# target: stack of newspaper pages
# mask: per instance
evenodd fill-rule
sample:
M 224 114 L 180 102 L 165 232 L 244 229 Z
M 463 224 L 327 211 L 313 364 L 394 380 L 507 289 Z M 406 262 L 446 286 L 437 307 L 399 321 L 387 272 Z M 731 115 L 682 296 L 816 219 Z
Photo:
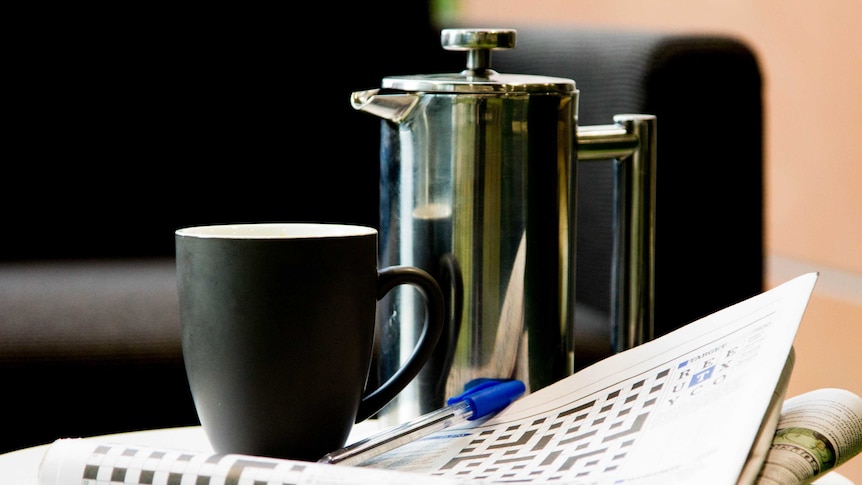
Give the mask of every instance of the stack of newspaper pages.
M 822 389 L 785 400 L 785 391 L 793 364 L 792 344 L 818 275 L 805 274 L 773 289 L 701 319 L 657 339 L 604 360 L 550 386 L 525 395 L 494 416 L 435 433 L 353 466 L 327 464 L 240 455 L 221 455 L 68 439 L 57 440 L 49 447 L 40 467 L 39 485 L 132 483 L 365 484 L 472 484 L 483 483 L 584 484 L 626 483 L 777 484 L 805 484 L 846 462 L 862 450 L 862 398 L 844 389 Z

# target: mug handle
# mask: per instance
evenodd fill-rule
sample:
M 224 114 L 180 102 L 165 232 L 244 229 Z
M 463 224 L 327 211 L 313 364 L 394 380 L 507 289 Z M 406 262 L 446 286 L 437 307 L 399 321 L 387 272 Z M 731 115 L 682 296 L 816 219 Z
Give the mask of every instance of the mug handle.
M 443 330 L 444 324 L 445 303 L 441 288 L 435 279 L 425 271 L 412 266 L 392 266 L 378 271 L 377 300 L 382 299 L 389 291 L 402 284 L 409 284 L 419 290 L 426 302 L 426 315 L 422 331 L 411 355 L 401 368 L 384 383 L 370 393 L 363 396 L 355 420 L 356 424 L 363 421 L 380 410 L 387 404 L 412 381 L 431 357 Z

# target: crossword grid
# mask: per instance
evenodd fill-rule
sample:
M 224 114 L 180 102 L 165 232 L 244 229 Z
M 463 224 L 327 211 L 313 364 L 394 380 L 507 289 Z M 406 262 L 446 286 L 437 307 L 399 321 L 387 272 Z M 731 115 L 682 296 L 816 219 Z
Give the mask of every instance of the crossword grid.
M 89 457 L 82 476 L 81 485 L 108 485 L 131 484 L 154 485 L 265 485 L 275 484 L 286 485 L 297 485 L 305 466 L 294 463 L 280 463 L 272 460 L 220 455 L 196 455 L 180 452 L 170 452 L 117 445 L 119 446 L 98 446 Z
M 670 369 L 666 368 L 649 377 L 640 376 L 636 382 L 625 383 L 588 402 L 580 404 L 503 429 L 483 431 L 435 474 L 463 479 L 504 481 L 527 481 L 541 475 L 551 480 L 589 479 L 592 474 L 612 472 L 625 457 L 636 436 L 655 405 L 660 391 L 669 381 Z

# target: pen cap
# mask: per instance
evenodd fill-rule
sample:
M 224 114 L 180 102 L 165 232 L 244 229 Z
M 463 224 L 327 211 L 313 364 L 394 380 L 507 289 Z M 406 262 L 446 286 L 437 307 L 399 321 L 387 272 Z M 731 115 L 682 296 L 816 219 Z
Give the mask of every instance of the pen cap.
M 483 385 L 475 387 L 465 392 L 460 395 L 449 399 L 446 403 L 450 405 L 463 401 L 467 402 L 472 412 L 471 416 L 467 420 L 474 420 L 499 411 L 507 406 L 516 399 L 525 393 L 526 388 L 523 382 L 516 380 L 509 380 L 489 385 Z

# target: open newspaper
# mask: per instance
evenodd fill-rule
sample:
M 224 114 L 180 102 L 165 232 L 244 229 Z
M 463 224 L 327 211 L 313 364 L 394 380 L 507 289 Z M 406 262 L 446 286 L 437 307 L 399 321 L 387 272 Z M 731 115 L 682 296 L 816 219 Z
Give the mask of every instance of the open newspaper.
M 624 483 L 803 484 L 855 456 L 862 448 L 862 398 L 846 391 L 826 390 L 786 400 L 784 396 L 793 361 L 792 343 L 818 275 L 805 274 L 780 286 L 697 321 L 667 335 L 604 360 L 550 386 L 519 399 L 495 416 L 432 434 L 353 467 L 249 456 L 199 453 L 70 439 L 57 440 L 48 449 L 39 470 L 39 485 L 132 483 L 151 484 L 191 483 L 306 484 L 469 484 L 486 483 L 585 484 Z

